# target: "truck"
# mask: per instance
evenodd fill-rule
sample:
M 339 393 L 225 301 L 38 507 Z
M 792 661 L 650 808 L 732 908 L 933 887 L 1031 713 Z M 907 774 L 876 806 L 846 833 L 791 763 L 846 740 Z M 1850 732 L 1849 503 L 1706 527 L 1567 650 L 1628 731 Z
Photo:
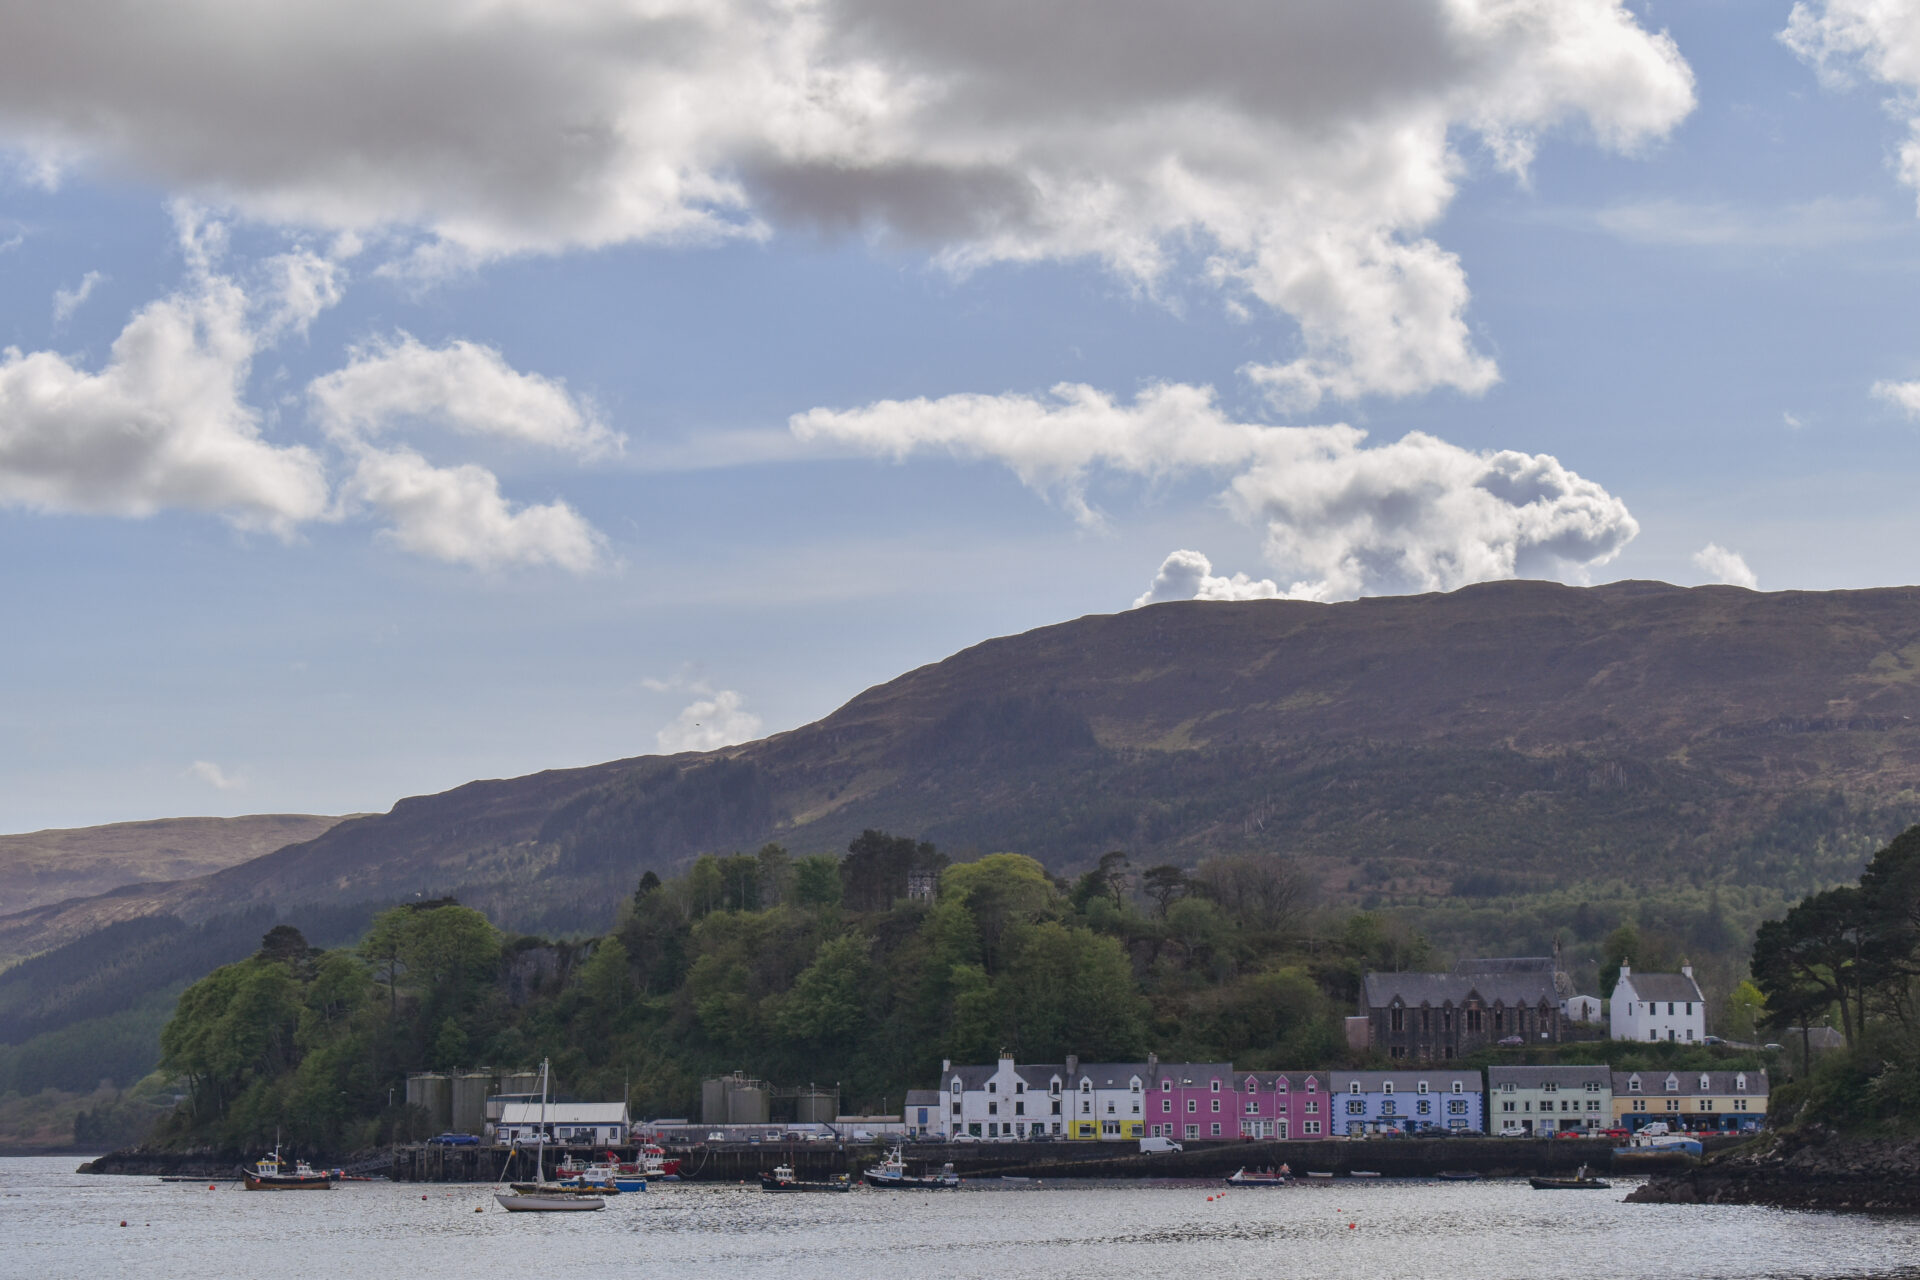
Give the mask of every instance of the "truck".
M 1183 1151 L 1182 1144 L 1165 1137 L 1143 1137 L 1138 1140 L 1140 1153 L 1162 1153 Z

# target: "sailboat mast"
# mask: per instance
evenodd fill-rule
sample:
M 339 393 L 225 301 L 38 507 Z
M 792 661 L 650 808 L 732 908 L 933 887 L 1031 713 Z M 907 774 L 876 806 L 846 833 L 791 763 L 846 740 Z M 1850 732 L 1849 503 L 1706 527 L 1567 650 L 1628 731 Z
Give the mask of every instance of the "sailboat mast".
M 546 1127 L 548 1086 L 549 1060 L 542 1058 L 542 1093 L 538 1143 L 536 1153 L 536 1183 L 544 1186 L 544 1156 L 547 1143 L 547 1131 Z

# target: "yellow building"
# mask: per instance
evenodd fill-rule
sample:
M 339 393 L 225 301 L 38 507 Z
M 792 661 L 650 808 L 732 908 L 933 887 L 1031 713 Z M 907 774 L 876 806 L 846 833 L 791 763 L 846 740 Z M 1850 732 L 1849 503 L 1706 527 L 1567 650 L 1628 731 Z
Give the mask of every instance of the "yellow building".
M 1745 1071 L 1652 1070 L 1612 1073 L 1614 1126 L 1632 1131 L 1658 1120 L 1675 1129 L 1736 1131 L 1764 1126 L 1770 1084 L 1765 1070 Z

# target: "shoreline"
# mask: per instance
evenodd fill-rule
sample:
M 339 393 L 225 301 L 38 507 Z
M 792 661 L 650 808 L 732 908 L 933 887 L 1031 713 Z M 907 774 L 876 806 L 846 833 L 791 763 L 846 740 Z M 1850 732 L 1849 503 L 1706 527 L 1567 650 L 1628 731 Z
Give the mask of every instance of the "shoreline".
M 1625 1197 L 1629 1203 L 1754 1205 L 1790 1209 L 1920 1213 L 1920 1139 L 1851 1137 L 1816 1127 L 1805 1131 L 1771 1134 L 1689 1170 L 1654 1178 Z

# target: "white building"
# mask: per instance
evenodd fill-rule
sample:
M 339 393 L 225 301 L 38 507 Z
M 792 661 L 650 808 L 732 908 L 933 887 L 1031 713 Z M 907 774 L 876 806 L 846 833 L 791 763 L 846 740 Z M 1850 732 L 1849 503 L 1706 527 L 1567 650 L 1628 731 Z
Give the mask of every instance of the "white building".
M 1614 1040 L 1700 1042 L 1705 1036 L 1705 1000 L 1693 977 L 1691 966 L 1683 963 L 1680 972 L 1636 974 L 1624 963 L 1610 1002 L 1610 1032 Z
M 935 1107 L 929 1128 L 938 1135 L 949 1137 L 961 1134 L 984 1139 L 1019 1139 L 1042 1133 L 1060 1136 L 1064 1131 L 1066 1072 L 1061 1065 L 1019 1067 L 1011 1055 L 1003 1054 L 993 1066 L 959 1066 L 943 1061 L 942 1086 L 943 1102 Z M 917 1121 L 918 1107 L 908 1119 Z
M 1496 1134 L 1516 1128 L 1529 1133 L 1551 1133 L 1568 1130 L 1582 1131 L 1604 1129 L 1614 1124 L 1612 1075 L 1608 1066 L 1603 1065 L 1491 1066 L 1487 1068 L 1487 1129 Z
M 627 1141 L 630 1127 L 627 1105 L 623 1103 L 549 1103 L 545 1104 L 545 1130 L 551 1142 L 597 1145 L 617 1145 Z M 495 1131 L 495 1141 L 501 1145 L 528 1141 L 541 1132 L 542 1106 L 537 1102 L 506 1102 Z

